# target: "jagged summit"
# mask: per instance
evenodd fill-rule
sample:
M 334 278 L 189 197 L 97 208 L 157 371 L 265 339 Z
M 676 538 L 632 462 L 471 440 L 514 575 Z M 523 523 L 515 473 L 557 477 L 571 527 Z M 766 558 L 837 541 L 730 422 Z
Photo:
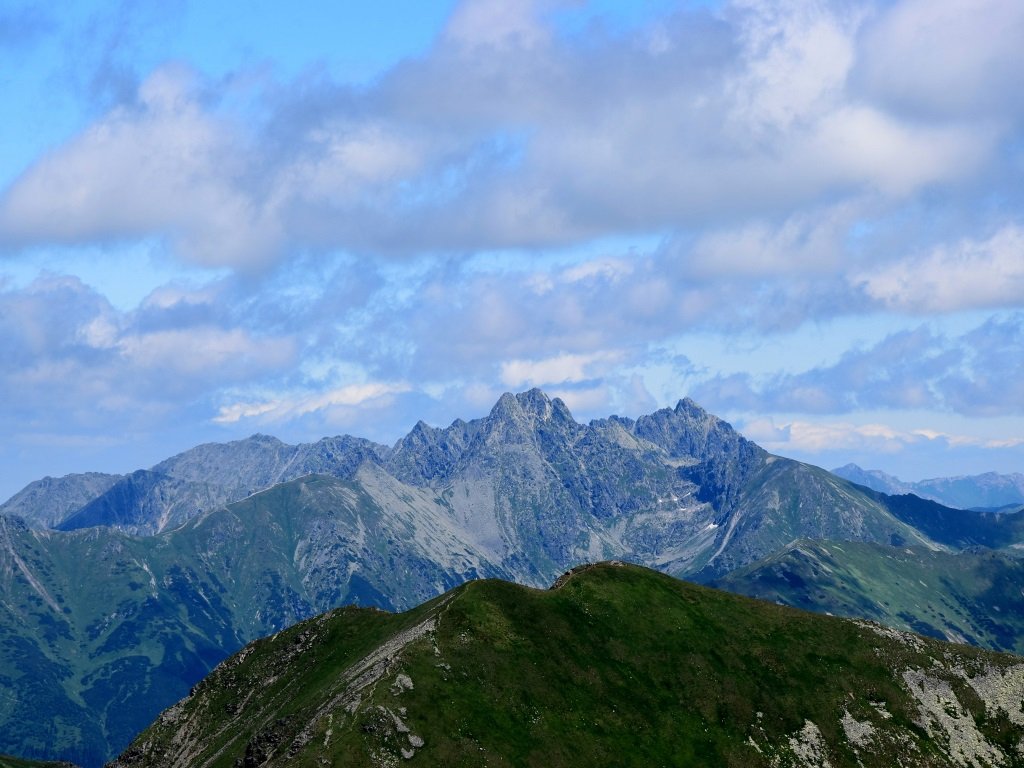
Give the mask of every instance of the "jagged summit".
M 575 422 L 568 408 L 560 398 L 549 398 L 540 388 L 535 388 L 516 394 L 504 393 L 495 404 L 487 418 L 491 420 L 502 420 L 509 419 L 517 421 L 524 420 L 533 425 L 548 421 Z
M 275 436 L 260 432 L 256 432 L 248 437 L 232 442 L 237 443 L 253 442 L 258 443 L 266 443 L 276 445 L 282 445 L 285 443 Z

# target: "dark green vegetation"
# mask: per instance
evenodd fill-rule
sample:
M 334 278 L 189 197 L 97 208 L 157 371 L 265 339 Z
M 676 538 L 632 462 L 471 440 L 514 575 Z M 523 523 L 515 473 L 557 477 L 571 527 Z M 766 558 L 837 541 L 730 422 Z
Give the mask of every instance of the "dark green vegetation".
M 886 547 L 867 543 L 799 541 L 767 559 L 738 570 L 713 583 L 720 588 L 821 613 L 868 618 L 893 626 L 940 638 L 1024 654 L 1024 561 L 1018 555 L 981 549 L 956 553 Z
M 29 760 L 5 755 L 0 755 L 0 768 L 76 768 L 72 764 L 64 762 L 49 762 Z
M 1024 666 L 1018 658 L 923 639 L 867 624 L 809 614 L 693 585 L 638 567 L 609 563 L 578 570 L 548 592 L 491 580 L 472 582 L 403 615 L 360 609 L 339 609 L 249 646 L 203 681 L 189 698 L 164 713 L 116 763 L 117 768 L 149 766 L 395 766 L 412 757 L 415 765 L 472 766 L 706 765 L 711 766 L 1024 765 L 1019 745 L 1024 734 Z
M 19 755 L 67 759 L 83 765 L 97 765 L 118 751 L 165 706 L 182 696 L 218 662 L 248 641 L 280 629 L 310 615 L 345 602 L 393 607 L 393 600 L 413 604 L 476 575 L 476 571 L 453 554 L 450 569 L 437 564 L 415 541 L 401 549 L 391 549 L 396 531 L 407 525 L 406 537 L 414 541 L 415 524 L 409 509 L 380 510 L 356 484 L 330 478 L 313 477 L 277 487 L 214 514 L 199 517 L 170 534 L 140 539 L 101 527 L 67 534 L 32 530 L 17 521 L 0 517 L 0 584 L 4 597 L 0 610 L 0 684 L 6 694 L 0 707 L 4 748 Z
M 797 539 L 870 542 L 885 545 L 953 550 L 979 544 L 1009 546 L 1024 538 L 1020 516 L 973 515 L 910 497 L 890 497 L 854 485 L 818 468 L 770 455 L 689 400 L 635 420 L 616 417 L 579 425 L 561 402 L 536 390 L 502 397 L 487 417 L 438 429 L 421 423 L 391 448 L 346 436 L 293 447 L 262 435 L 234 443 L 204 445 L 125 477 L 82 475 L 34 483 L 2 508 L 33 518 L 32 524 L 0 515 L 0 691 L 0 750 L 31 757 L 71 759 L 90 768 L 113 756 L 162 709 L 176 700 L 221 660 L 244 644 L 319 612 L 348 603 L 404 610 L 471 578 L 495 576 L 538 587 L 578 563 L 617 557 L 704 582 L 772 556 Z M 1016 646 L 974 629 L 966 637 L 1001 648 Z M 924 607 L 910 607 L 912 618 L 939 627 Z
M 922 500 L 912 494 L 889 496 L 872 491 L 868 491 L 887 506 L 896 517 L 923 532 L 936 542 L 956 548 L 983 547 L 988 548 L 1001 548 L 1011 546 L 1024 540 L 1024 515 L 1017 512 L 1006 512 L 963 510 L 950 509 L 932 501 Z

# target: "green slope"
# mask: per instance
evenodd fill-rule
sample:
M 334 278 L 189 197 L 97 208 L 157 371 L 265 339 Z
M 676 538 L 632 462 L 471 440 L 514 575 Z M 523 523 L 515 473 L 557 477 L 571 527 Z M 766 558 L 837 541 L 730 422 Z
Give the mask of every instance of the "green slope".
M 890 625 L 933 636 L 999 650 L 1024 653 L 1024 560 L 1013 554 L 980 549 L 955 553 L 932 551 L 920 548 L 896 548 L 867 543 L 798 541 L 762 561 L 740 569 L 714 582 L 715 587 L 816 612 L 871 619 Z
M 952 509 L 932 501 L 921 499 L 912 494 L 886 496 L 865 488 L 860 489 L 877 499 L 899 519 L 921 531 L 936 541 L 958 548 L 982 546 L 992 548 L 1006 547 L 1024 541 L 1024 512 L 1019 510 L 987 511 Z
M 579 570 L 550 592 L 494 581 L 474 581 L 403 615 L 348 608 L 331 612 L 247 647 L 204 680 L 188 698 L 163 714 L 117 762 L 115 766 L 237 766 L 399 765 L 408 757 L 418 765 L 470 766 L 711 765 L 817 765 L 850 766 L 1024 764 L 1019 748 L 1024 731 L 1024 666 L 1019 659 L 903 634 L 872 625 L 810 614 L 693 585 L 639 567 L 608 563 Z
M 0 517 L 0 718 L 0 741 L 7 751 L 30 757 L 67 759 L 85 766 L 96 766 L 121 750 L 159 711 L 182 696 L 220 661 L 246 643 L 341 603 L 405 607 L 479 574 L 475 565 L 453 554 L 442 565 L 416 541 L 414 507 L 381 509 L 357 483 L 322 477 L 309 477 L 278 486 L 227 508 L 193 519 L 183 527 L 155 537 L 136 537 L 103 528 L 65 533 L 30 529 L 16 520 Z

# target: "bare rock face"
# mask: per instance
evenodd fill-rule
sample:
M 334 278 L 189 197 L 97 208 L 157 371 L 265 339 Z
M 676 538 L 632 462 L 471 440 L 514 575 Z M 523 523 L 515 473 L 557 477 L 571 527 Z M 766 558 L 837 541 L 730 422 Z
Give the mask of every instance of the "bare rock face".
M 51 528 L 57 526 L 89 502 L 101 495 L 119 480 L 121 476 L 101 473 L 69 474 L 60 478 L 46 477 L 31 483 L 0 506 L 0 515 L 21 517 L 35 528 Z

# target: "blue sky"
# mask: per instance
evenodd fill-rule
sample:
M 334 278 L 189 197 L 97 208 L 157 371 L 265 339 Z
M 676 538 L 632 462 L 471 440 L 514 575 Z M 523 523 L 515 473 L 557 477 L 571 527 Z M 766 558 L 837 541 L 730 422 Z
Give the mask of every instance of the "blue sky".
M 771 450 L 828 467 L 851 461 L 913 479 L 986 471 L 1024 471 L 1024 35 L 1024 4 L 1011 0 L 645 2 L 496 0 L 449 2 L 147 2 L 41 4 L 0 4 L 0 362 L 0 497 L 45 474 L 142 468 L 199 442 L 270 432 L 292 442 L 346 432 L 391 443 L 421 418 L 438 425 L 485 414 L 501 393 L 537 386 L 563 398 L 579 420 L 616 413 L 635 416 L 690 396 Z

